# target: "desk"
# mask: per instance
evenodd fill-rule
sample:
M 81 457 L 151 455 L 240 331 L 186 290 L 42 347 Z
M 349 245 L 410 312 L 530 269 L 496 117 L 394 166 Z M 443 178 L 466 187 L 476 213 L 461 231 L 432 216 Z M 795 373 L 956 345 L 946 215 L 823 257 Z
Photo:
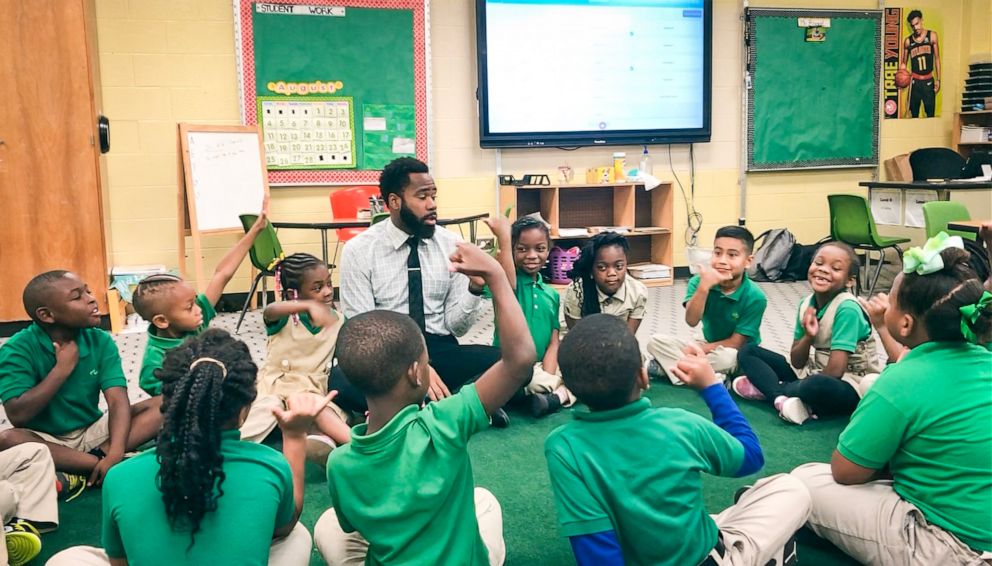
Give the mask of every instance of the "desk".
M 937 191 L 939 200 L 948 200 L 948 191 L 973 190 L 988 190 L 992 189 L 992 181 L 973 182 L 953 181 L 934 183 L 922 181 L 914 181 L 898 182 L 888 181 L 884 182 L 878 181 L 865 181 L 859 183 L 859 186 L 866 187 L 870 190 L 877 189 L 927 190 L 933 190 Z
M 328 231 L 343 228 L 366 228 L 370 225 L 371 219 L 355 219 L 342 219 L 326 222 L 316 222 L 312 223 L 302 222 L 272 222 L 272 226 L 277 229 L 303 229 L 320 231 L 323 257 L 323 262 L 328 263 Z M 468 216 L 443 219 L 439 218 L 436 225 L 443 226 L 469 224 L 469 241 L 475 243 L 477 232 L 477 222 L 482 219 L 490 217 L 488 213 L 483 213 Z
M 949 222 L 947 226 L 948 230 L 956 230 L 956 231 L 973 233 L 977 234 L 982 224 L 987 223 L 992 223 L 992 220 L 971 220 L 969 221 L 957 221 Z

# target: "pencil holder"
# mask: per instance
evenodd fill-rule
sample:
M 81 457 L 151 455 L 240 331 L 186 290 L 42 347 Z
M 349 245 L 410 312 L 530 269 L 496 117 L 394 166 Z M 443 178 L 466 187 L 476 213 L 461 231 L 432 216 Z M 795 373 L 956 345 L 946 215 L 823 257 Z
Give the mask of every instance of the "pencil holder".
M 550 252 L 548 261 L 551 280 L 551 283 L 564 285 L 572 282 L 567 273 L 572 269 L 574 263 L 578 258 L 581 250 L 577 247 L 566 249 L 556 246 Z

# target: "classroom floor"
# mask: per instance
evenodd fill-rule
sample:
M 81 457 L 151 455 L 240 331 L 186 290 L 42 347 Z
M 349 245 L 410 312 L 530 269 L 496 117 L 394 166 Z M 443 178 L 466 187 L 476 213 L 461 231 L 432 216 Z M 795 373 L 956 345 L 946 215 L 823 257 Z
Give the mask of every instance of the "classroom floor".
M 571 418 L 564 412 L 536 421 L 526 414 L 511 412 L 511 426 L 504 430 L 491 429 L 476 436 L 470 444 L 476 483 L 491 490 L 502 504 L 508 566 L 550 566 L 574 564 L 568 542 L 557 534 L 554 508 L 543 453 L 543 442 L 548 433 Z M 766 467 L 754 476 L 736 479 L 704 477 L 704 496 L 708 510 L 715 513 L 730 505 L 736 489 L 761 477 L 788 471 L 800 464 L 812 461 L 827 462 L 847 419 L 813 421 L 799 428 L 781 421 L 769 406 L 740 400 L 741 409 L 755 429 L 765 451 Z M 92 489 L 70 503 L 60 503 L 61 525 L 57 531 L 43 536 L 43 552 L 33 563 L 42 565 L 52 553 L 76 544 L 100 545 L 100 493 Z M 809 292 L 806 282 L 795 283 L 759 284 L 768 296 L 768 306 L 761 329 L 764 345 L 785 354 L 791 343 L 796 304 Z M 651 334 L 659 332 L 688 336 L 691 330 L 685 325 L 681 302 L 687 283 L 682 279 L 670 287 L 650 289 L 648 313 L 637 334 L 642 346 Z M 139 400 L 147 396 L 137 388 L 137 377 L 146 338 L 144 334 L 115 335 L 121 354 L 132 400 Z M 305 506 L 301 520 L 310 529 L 329 504 L 322 470 L 308 463 Z M 654 382 L 647 394 L 655 405 L 678 407 L 708 416 L 707 409 L 694 392 Z M 799 552 L 799 564 L 855 564 L 835 549 L 802 536 Z M 259 311 L 249 313 L 239 336 L 248 344 L 257 362 L 265 356 L 265 339 Z M 466 343 L 489 343 L 493 332 L 491 312 L 486 314 L 463 339 Z M 237 313 L 221 313 L 213 324 L 233 332 L 237 319 Z M 887 290 L 896 271 L 894 266 L 886 266 L 878 290 Z M 315 548 L 311 564 L 324 564 Z M 10 426 L 1 412 L 0 429 Z

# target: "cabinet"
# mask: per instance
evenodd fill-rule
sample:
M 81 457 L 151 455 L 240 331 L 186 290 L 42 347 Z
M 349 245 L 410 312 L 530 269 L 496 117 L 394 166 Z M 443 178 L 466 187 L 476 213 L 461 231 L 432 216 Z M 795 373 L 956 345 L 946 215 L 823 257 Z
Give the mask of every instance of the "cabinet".
M 672 266 L 673 254 L 673 188 L 671 182 L 664 182 L 648 192 L 640 182 L 621 182 L 608 184 L 527 185 L 523 186 L 503 185 L 499 188 L 500 210 L 510 209 L 510 220 L 537 212 L 551 224 L 551 234 L 555 244 L 562 247 L 581 246 L 592 234 L 577 236 L 560 234 L 563 228 L 585 228 L 593 226 L 625 227 L 630 230 L 625 234 L 630 245 L 628 260 L 630 264 L 648 262 Z M 649 287 L 671 285 L 672 278 L 642 281 Z
M 992 110 L 984 110 L 980 111 L 956 112 L 954 118 L 954 123 L 952 131 L 952 148 L 967 159 L 975 149 L 981 149 L 987 152 L 992 152 L 992 141 L 987 141 L 971 143 L 961 143 L 961 130 L 963 125 L 973 125 L 988 128 L 992 128 Z
M 99 92 L 95 40 L 96 29 L 92 0 L 33 0 L 29 1 L 0 1 L 0 68 L 5 87 L 4 100 L 0 105 L 0 196 L 4 210 L 0 230 L 0 322 L 28 320 L 21 301 L 22 289 L 35 274 L 52 269 L 68 269 L 79 274 L 98 298 L 101 313 L 107 314 L 106 288 L 108 279 L 97 131 L 97 113 Z

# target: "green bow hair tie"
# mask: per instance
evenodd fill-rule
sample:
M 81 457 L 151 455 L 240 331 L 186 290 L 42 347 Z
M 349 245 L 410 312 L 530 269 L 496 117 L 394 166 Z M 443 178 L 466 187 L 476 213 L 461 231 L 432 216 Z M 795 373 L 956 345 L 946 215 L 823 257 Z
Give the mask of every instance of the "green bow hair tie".
M 992 308 L 992 292 L 984 291 L 979 301 L 973 304 L 962 306 L 959 309 L 961 316 L 961 328 L 962 334 L 968 342 L 979 344 L 980 338 L 973 332 L 972 327 L 985 310 Z
M 960 236 L 950 236 L 942 231 L 935 236 L 927 240 L 923 247 L 912 247 L 903 254 L 903 272 L 908 274 L 914 272 L 921 276 L 938 272 L 944 268 L 944 264 L 940 254 L 944 250 L 950 248 L 964 249 L 963 241 Z

